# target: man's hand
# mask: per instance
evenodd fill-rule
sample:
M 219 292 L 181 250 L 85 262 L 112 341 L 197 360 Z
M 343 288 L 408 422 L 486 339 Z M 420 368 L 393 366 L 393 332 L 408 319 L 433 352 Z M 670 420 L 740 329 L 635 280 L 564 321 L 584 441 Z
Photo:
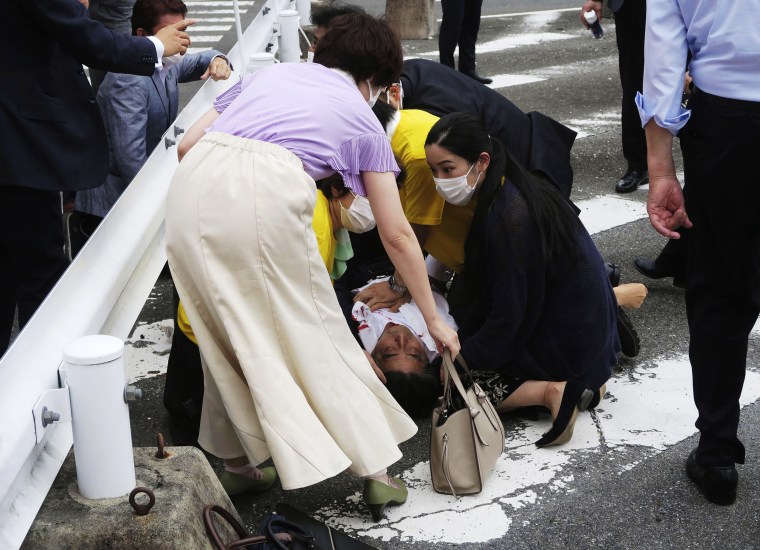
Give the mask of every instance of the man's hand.
M 185 31 L 187 27 L 194 24 L 196 20 L 189 19 L 185 19 L 173 24 L 162 28 L 154 35 L 164 45 L 164 57 L 169 57 L 177 53 L 184 55 L 191 42 L 188 33 Z
M 680 239 L 680 234 L 674 230 L 682 226 L 690 229 L 693 224 L 689 219 L 685 209 L 683 193 L 678 179 L 673 175 L 652 178 L 650 173 L 650 180 L 647 204 L 647 209 L 651 223 L 657 232 L 670 239 Z
M 200 78 L 202 81 L 210 78 L 215 81 L 224 80 L 228 79 L 231 73 L 231 69 L 227 60 L 221 57 L 215 57 L 211 62 L 206 70 Z
M 412 299 L 410 295 L 407 291 L 400 295 L 391 289 L 386 280 L 373 284 L 358 293 L 354 296 L 354 302 L 360 301 L 364 303 L 369 307 L 371 311 L 376 311 L 377 309 L 386 308 L 393 312 L 398 311 L 401 306 L 407 303 Z
M 583 25 L 588 29 L 590 26 L 586 20 L 584 14 L 589 11 L 595 11 L 599 22 L 601 22 L 602 18 L 602 5 L 603 5 L 601 0 L 588 0 L 582 5 L 582 10 L 580 14 L 580 19 Z

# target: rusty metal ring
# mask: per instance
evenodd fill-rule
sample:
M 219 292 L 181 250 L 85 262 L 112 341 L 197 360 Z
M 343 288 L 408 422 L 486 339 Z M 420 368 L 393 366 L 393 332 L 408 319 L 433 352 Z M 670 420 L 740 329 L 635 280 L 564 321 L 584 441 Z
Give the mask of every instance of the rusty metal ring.
M 136 487 L 129 493 L 129 503 L 132 507 L 138 516 L 143 516 L 148 514 L 155 503 L 155 495 L 151 489 L 144 487 Z M 149 500 L 148 504 L 138 504 L 135 499 L 136 496 L 141 493 L 148 496 Z

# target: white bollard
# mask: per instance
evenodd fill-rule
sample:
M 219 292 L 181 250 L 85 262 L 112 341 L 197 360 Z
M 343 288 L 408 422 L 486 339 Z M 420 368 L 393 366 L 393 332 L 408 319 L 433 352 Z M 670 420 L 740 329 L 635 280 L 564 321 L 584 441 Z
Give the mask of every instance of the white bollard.
M 64 347 L 63 354 L 70 394 L 75 460 L 79 491 L 82 496 L 89 499 L 115 498 L 128 494 L 136 485 L 128 405 L 125 401 L 125 373 L 123 357 L 124 344 L 119 338 L 105 335 L 92 335 L 76 339 Z
M 251 74 L 261 69 L 274 64 L 275 62 L 274 54 L 266 52 L 262 52 L 260 53 L 255 53 L 250 56 L 246 65 L 246 74 Z
M 299 21 L 301 26 L 306 26 L 311 24 L 310 13 L 311 4 L 311 0 L 296 0 L 296 8 L 299 14 Z
M 280 28 L 279 41 L 279 56 L 280 62 L 300 62 L 301 52 L 299 42 L 299 15 L 297 11 L 291 10 L 284 10 L 279 13 L 278 20 Z

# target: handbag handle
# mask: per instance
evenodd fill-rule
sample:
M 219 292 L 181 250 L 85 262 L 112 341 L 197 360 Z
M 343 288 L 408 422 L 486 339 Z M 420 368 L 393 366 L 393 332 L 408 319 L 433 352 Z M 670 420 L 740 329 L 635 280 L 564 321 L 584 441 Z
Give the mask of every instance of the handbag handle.
M 280 546 L 284 542 L 289 542 L 290 538 L 287 534 L 283 533 L 249 536 L 247 532 L 228 510 L 218 505 L 210 504 L 204 507 L 203 514 L 204 523 L 208 535 L 217 550 L 232 550 L 252 545 L 259 545 L 272 541 L 281 548 L 287 548 L 287 546 Z M 212 512 L 217 514 L 223 518 L 232 528 L 238 534 L 239 539 L 228 544 L 223 542 L 213 521 Z
M 446 369 L 447 374 L 444 384 L 444 393 L 448 387 L 450 377 L 466 404 L 473 420 L 482 410 L 491 425 L 494 429 L 498 429 L 499 418 L 491 418 L 488 407 L 482 407 L 482 405 L 488 398 L 479 385 L 475 383 L 470 370 L 463 356 L 459 354 L 456 359 L 463 368 L 473 387 L 477 399 L 481 405 L 480 409 L 475 409 L 468 399 L 468 395 L 462 383 L 448 349 L 445 349 L 443 357 L 443 363 Z M 476 432 L 482 444 L 486 444 L 484 440 L 475 425 Z
M 445 349 L 443 357 L 443 364 L 445 369 L 446 375 L 444 383 L 444 393 L 448 390 L 450 391 L 449 384 L 449 380 L 451 380 L 465 402 L 468 409 L 472 412 L 473 408 L 468 399 L 467 393 L 462 383 L 458 372 L 455 367 L 449 350 Z M 466 369 L 469 375 L 469 369 L 465 366 Z

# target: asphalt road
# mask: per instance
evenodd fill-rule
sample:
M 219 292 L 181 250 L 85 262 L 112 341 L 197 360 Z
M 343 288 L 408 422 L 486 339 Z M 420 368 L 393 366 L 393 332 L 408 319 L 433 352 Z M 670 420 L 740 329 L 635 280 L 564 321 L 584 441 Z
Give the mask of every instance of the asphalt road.
M 750 343 L 749 368 L 741 435 L 747 448 L 748 463 L 740 469 L 740 491 L 736 505 L 723 508 L 708 504 L 684 475 L 683 462 L 696 443 L 688 366 L 685 362 L 688 340 L 682 291 L 665 281 L 643 281 L 630 264 L 636 256 L 654 257 L 664 243 L 641 215 L 647 190 L 616 198 L 613 185 L 626 168 L 620 147 L 619 98 L 614 24 L 604 20 L 606 38 L 597 41 L 579 24 L 577 11 L 546 12 L 580 5 L 569 1 L 484 1 L 484 16 L 532 11 L 536 14 L 483 18 L 479 43 L 492 49 L 477 56 L 480 74 L 505 76 L 501 81 L 515 83 L 515 74 L 533 82 L 503 87 L 499 90 L 525 111 L 538 110 L 580 131 L 573 153 L 575 202 L 587 205 L 591 216 L 611 214 L 612 218 L 592 234 L 604 258 L 623 266 L 623 282 L 642 281 L 651 289 L 643 308 L 630 314 L 642 340 L 641 354 L 634 359 L 622 358 L 610 384 L 610 393 L 597 414 L 584 416 L 572 444 L 552 450 L 536 450 L 531 443 L 547 425 L 546 416 L 534 410 L 505 416 L 508 449 L 482 496 L 456 499 L 433 493 L 425 478 L 429 428 L 423 421 L 417 436 L 402 446 L 404 457 L 391 471 L 403 475 L 414 491 L 410 501 L 375 526 L 358 503 L 359 482 L 345 475 L 303 490 L 283 492 L 279 486 L 265 496 L 236 498 L 235 503 L 251 531 L 256 529 L 260 517 L 283 500 L 323 518 L 380 548 L 758 548 L 760 485 L 758 414 L 760 341 L 756 333 Z M 159 372 L 167 356 L 166 339 L 155 325 L 171 317 L 171 283 L 162 277 L 139 319 L 133 340 L 140 340 L 138 361 Z M 152 446 L 157 431 L 168 432 L 161 402 L 163 375 L 138 380 L 147 397 L 131 408 L 135 446 Z M 407 55 L 435 58 L 436 40 L 405 41 Z M 229 30 L 216 48 L 227 51 L 234 41 Z M 382 11 L 383 2 L 356 0 L 374 12 Z

